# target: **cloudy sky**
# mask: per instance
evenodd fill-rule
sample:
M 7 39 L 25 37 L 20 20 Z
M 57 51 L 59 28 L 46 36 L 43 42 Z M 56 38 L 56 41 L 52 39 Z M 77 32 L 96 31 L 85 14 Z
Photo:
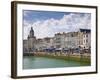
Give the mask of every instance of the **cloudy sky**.
M 92 28 L 91 27 L 91 14 L 89 13 L 83 13 L 67 12 L 61 12 L 45 11 L 39 11 L 27 10 L 23 10 L 23 28 L 24 26 L 23 30 L 24 28 L 23 33 L 24 39 L 27 39 L 27 37 L 29 33 L 31 27 L 33 27 L 35 35 L 37 38 L 52 37 L 53 37 L 55 33 L 62 32 L 60 33 L 65 32 L 70 32 L 79 30 L 79 28 L 88 29 Z

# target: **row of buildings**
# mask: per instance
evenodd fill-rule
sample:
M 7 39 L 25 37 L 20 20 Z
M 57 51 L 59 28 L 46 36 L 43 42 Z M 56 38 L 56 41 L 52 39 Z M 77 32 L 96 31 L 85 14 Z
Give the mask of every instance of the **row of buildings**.
M 34 31 L 32 27 L 31 28 L 29 34 L 26 40 L 23 40 L 23 49 L 24 53 L 28 52 L 32 52 L 36 50 L 40 51 L 45 49 L 49 49 L 53 48 L 58 49 L 77 49 L 75 48 L 90 49 L 91 47 L 91 30 L 89 29 L 78 29 L 80 30 L 76 32 L 72 32 L 64 33 L 66 32 L 60 33 L 58 33 L 54 34 L 54 37 L 46 37 L 41 39 L 37 39 L 34 35 Z

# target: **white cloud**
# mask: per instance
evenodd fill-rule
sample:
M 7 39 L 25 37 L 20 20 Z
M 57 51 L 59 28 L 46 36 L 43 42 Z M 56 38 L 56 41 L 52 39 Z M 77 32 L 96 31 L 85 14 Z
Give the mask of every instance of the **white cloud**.
M 72 14 L 66 15 L 65 15 L 60 19 L 59 20 L 51 18 L 51 19 L 44 20 L 40 21 L 33 22 L 32 24 L 33 30 L 34 28 L 35 36 L 38 38 L 48 37 L 47 36 L 53 37 L 55 33 L 60 32 L 64 32 L 75 31 L 79 29 L 79 28 L 83 28 L 90 29 L 91 25 L 91 23 L 90 14 L 84 14 L 84 16 L 83 16 L 80 14 L 70 13 Z M 25 23 L 24 28 L 25 28 L 24 31 L 24 37 L 25 39 L 28 34 L 31 26 L 29 22 L 28 24 L 27 21 L 24 21 L 24 25 Z
M 31 25 L 28 21 L 24 20 L 23 23 L 23 27 L 24 25 L 23 30 L 23 35 L 24 37 L 22 38 L 27 39 L 27 37 L 29 33 Z

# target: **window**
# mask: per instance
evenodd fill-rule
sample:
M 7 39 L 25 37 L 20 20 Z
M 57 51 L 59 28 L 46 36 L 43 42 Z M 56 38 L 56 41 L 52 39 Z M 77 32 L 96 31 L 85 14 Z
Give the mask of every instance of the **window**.
M 88 37 L 88 34 L 85 36 Z
M 84 42 L 85 44 L 85 39 Z
M 62 46 L 60 45 L 56 45 L 56 48 L 60 48 Z
M 56 43 L 61 43 L 61 41 L 56 41 Z
M 88 42 L 88 40 L 85 41 Z

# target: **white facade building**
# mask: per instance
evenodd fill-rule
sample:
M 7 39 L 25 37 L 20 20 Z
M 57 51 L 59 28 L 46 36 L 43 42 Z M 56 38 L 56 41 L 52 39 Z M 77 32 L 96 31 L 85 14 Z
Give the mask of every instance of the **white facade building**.
M 89 33 L 84 33 L 83 36 L 83 46 L 86 50 L 87 49 L 91 47 L 91 34 Z
M 54 47 L 57 48 L 65 48 L 65 41 L 66 33 L 57 33 L 56 35 L 55 33 L 54 40 Z
M 46 38 L 41 39 L 37 39 L 36 41 L 36 45 L 35 45 L 37 50 L 41 50 L 48 49 L 54 47 L 53 44 L 53 38 L 46 37 Z
M 77 48 L 78 47 L 77 43 L 78 39 L 77 41 L 78 37 L 77 39 L 78 35 L 78 32 L 68 32 L 70 33 L 66 33 L 65 44 L 65 48 Z
M 78 45 L 80 46 L 84 49 L 88 49 L 91 48 L 91 30 L 89 29 L 80 29 L 79 32 L 79 40 L 81 44 Z

